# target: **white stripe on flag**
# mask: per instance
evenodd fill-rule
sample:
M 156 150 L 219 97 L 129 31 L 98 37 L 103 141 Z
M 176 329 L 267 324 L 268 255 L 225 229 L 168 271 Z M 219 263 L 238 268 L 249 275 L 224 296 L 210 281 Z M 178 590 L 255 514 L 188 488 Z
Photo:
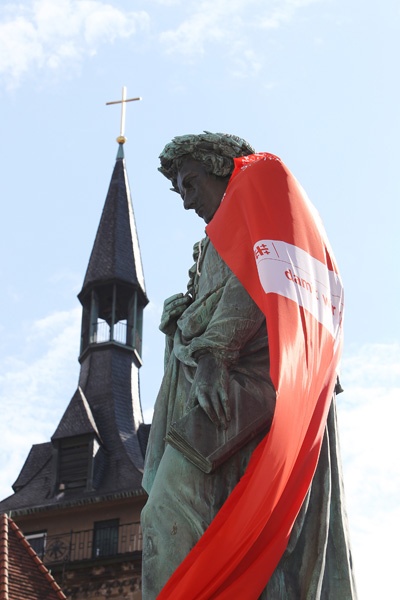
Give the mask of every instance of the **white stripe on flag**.
M 269 240 L 259 240 L 254 246 L 254 252 L 261 284 L 265 293 L 277 293 L 294 301 L 312 314 L 322 325 L 326 327 L 333 337 L 337 340 L 343 316 L 344 303 L 342 283 L 338 274 L 328 269 L 326 265 L 313 257 L 305 251 L 293 245 L 283 241 Z

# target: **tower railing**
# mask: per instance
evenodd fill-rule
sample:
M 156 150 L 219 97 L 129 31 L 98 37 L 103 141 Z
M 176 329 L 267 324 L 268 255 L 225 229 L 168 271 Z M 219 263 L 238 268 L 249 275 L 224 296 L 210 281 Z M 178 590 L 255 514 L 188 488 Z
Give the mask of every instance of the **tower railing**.
M 102 320 L 98 320 L 94 328 L 93 341 L 96 343 L 102 343 L 111 341 L 115 341 L 123 344 L 127 344 L 127 321 L 119 321 L 111 327 L 107 322 Z

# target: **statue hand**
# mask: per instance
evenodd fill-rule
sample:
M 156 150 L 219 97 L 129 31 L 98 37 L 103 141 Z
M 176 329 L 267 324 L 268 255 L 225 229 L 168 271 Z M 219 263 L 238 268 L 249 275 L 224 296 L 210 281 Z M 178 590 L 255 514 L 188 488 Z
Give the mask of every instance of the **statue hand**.
M 190 304 L 191 304 L 192 300 L 190 296 L 178 293 L 165 300 L 161 321 L 159 328 L 163 333 L 170 336 L 174 335 L 176 328 L 176 322 Z
M 209 353 L 200 357 L 188 400 L 188 404 L 192 407 L 198 402 L 212 422 L 219 426 L 226 428 L 227 424 L 231 417 L 230 410 L 228 393 L 229 379 L 229 375 L 227 367 L 213 355 Z

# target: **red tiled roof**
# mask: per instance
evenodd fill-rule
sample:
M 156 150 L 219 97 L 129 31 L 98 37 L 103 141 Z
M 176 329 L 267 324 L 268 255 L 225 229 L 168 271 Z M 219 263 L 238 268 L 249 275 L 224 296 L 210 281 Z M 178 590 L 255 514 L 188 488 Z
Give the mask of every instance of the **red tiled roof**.
M 66 597 L 54 579 L 11 518 L 3 513 L 0 517 L 0 600 L 66 600 Z

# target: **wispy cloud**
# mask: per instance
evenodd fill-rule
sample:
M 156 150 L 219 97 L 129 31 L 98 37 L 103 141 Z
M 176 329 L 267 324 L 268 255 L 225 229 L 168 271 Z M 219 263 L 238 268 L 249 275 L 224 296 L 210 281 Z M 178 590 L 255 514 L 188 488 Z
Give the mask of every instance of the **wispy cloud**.
M 256 51 L 249 48 L 244 48 L 240 51 L 236 51 L 231 47 L 231 54 L 233 58 L 232 75 L 239 78 L 242 78 L 250 76 L 257 76 L 261 71 L 263 65 L 263 61 Z
M 166 29 L 162 22 L 159 26 L 158 33 L 154 30 L 163 49 L 170 54 L 176 54 L 189 61 L 209 52 L 210 47 L 223 53 L 232 60 L 232 73 L 237 76 L 258 75 L 262 65 L 261 53 L 254 46 L 255 33 L 261 29 L 276 29 L 293 20 L 297 13 L 309 5 L 324 0 L 276 0 L 266 3 L 262 0 L 201 0 L 154 0 L 148 7 L 148 11 L 128 11 L 117 7 L 111 2 L 107 3 L 100 0 L 28 0 L 24 3 L 10 3 L 0 9 L 0 80 L 9 88 L 17 87 L 26 76 L 42 73 L 59 73 L 61 69 L 69 69 L 80 65 L 84 59 L 94 55 L 101 45 L 111 43 L 119 38 L 129 38 L 141 30 L 149 30 L 151 10 L 154 24 L 161 8 L 169 18 L 179 15 L 180 19 L 175 26 Z
M 234 31 L 242 22 L 243 2 L 239 0 L 202 0 L 185 6 L 187 16 L 176 28 L 165 31 L 160 34 L 160 39 L 168 52 L 176 52 L 188 57 L 204 53 L 210 42 L 227 43 L 230 39 L 234 39 Z M 254 4 L 254 0 L 249 0 L 248 5 Z
M 258 67 L 260 60 L 252 46 L 252 39 L 256 31 L 260 29 L 276 29 L 293 19 L 300 10 L 322 0 L 274 0 L 267 3 L 263 0 L 249 0 L 245 3 L 241 0 L 203 0 L 199 2 L 186 2 L 181 6 L 187 15 L 177 27 L 160 33 L 160 39 L 169 53 L 178 53 L 189 59 L 205 53 L 210 44 L 216 43 L 225 46 L 230 55 L 241 53 L 241 60 L 250 68 L 250 72 L 258 72 Z M 244 72 L 240 68 L 239 75 Z
M 126 38 L 132 36 L 138 29 L 146 26 L 149 19 L 146 12 L 123 11 L 110 4 L 96 0 L 35 0 L 24 4 L 8 4 L 0 11 L 0 75 L 8 87 L 15 87 L 28 72 L 33 69 L 55 70 L 68 65 L 75 64 L 86 56 L 95 54 L 98 47 L 105 43 L 111 43 L 118 38 Z
M 27 328 L 25 338 L 21 340 L 23 349 L 16 355 L 9 356 L 2 362 L 0 374 L 0 404 L 2 417 L 0 421 L 0 493 L 1 499 L 11 493 L 10 485 L 15 480 L 32 444 L 48 441 L 76 388 L 78 378 L 77 345 L 79 338 L 79 331 L 81 310 L 77 309 L 55 313 L 33 323 Z
M 296 15 L 298 11 L 304 9 L 313 4 L 320 3 L 322 0 L 278 0 L 269 4 L 269 10 L 264 13 L 258 21 L 258 27 L 262 29 L 277 29 L 286 23 L 290 22 Z

